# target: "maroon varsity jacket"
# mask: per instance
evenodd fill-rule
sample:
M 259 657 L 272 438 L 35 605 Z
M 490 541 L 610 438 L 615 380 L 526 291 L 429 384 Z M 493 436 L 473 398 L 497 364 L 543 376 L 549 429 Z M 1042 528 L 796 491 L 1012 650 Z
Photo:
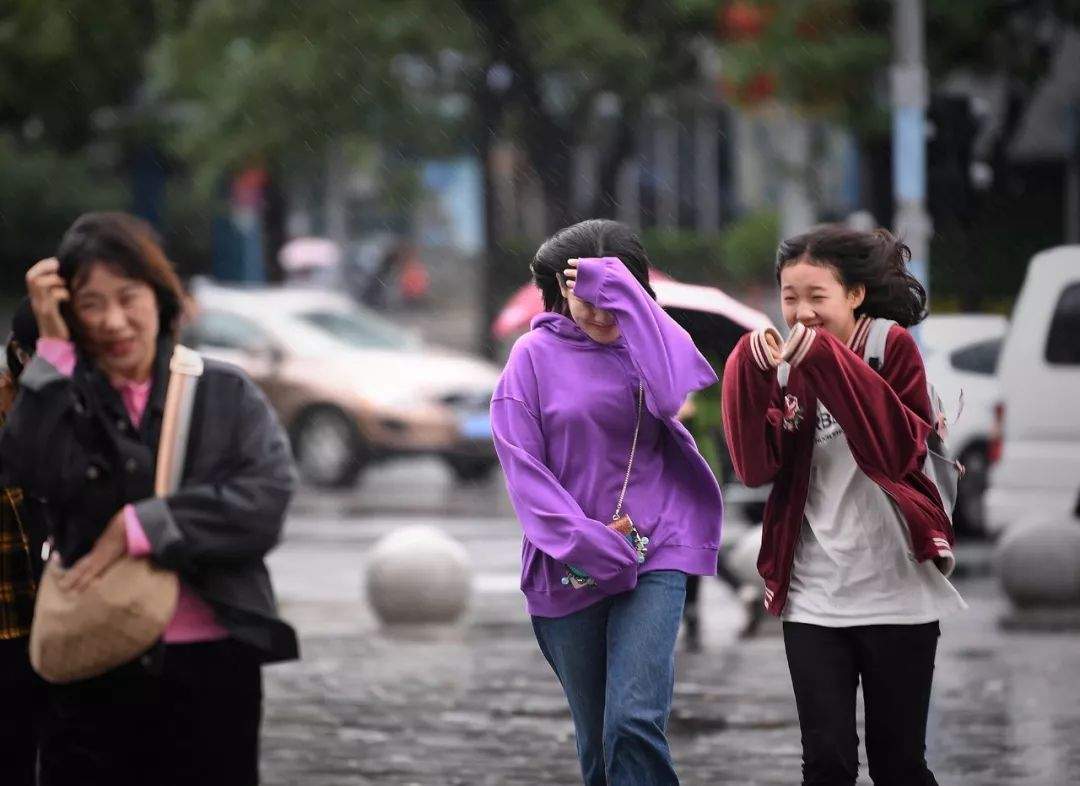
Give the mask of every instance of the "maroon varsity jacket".
M 766 506 L 758 569 L 765 582 L 765 604 L 770 613 L 780 615 L 785 603 L 809 485 L 818 398 L 842 427 L 858 467 L 894 501 L 910 531 L 916 559 L 952 558 L 953 532 L 936 487 L 922 472 L 931 413 L 924 367 L 917 345 L 906 329 L 895 325 L 889 332 L 881 376 L 861 358 L 871 320 L 862 317 L 847 345 L 826 332 L 797 325 L 783 355 L 792 366 L 786 388 L 781 389 L 765 348 L 763 331 L 747 334 L 740 341 L 726 364 L 723 382 L 723 416 L 726 438 L 737 476 L 749 487 L 774 483 Z

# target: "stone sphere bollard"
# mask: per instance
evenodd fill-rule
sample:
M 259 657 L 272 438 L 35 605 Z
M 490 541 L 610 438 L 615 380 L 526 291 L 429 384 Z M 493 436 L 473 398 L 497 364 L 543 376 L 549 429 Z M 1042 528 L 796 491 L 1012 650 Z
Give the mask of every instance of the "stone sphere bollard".
M 366 579 L 367 597 L 379 619 L 385 624 L 453 623 L 466 611 L 471 591 L 472 573 L 467 554 L 463 546 L 437 527 L 419 525 L 404 527 L 393 531 L 381 538 L 370 551 Z
M 999 543 L 995 557 L 997 573 L 1007 595 L 1017 607 L 1080 605 L 1080 521 L 1064 519 L 1060 521 L 1036 523 L 1018 527 L 1006 533 Z
M 739 537 L 729 554 L 727 564 L 731 573 L 745 585 L 757 588 L 762 586 L 762 580 L 758 572 L 757 563 L 762 541 L 762 525 L 756 525 L 745 530 Z

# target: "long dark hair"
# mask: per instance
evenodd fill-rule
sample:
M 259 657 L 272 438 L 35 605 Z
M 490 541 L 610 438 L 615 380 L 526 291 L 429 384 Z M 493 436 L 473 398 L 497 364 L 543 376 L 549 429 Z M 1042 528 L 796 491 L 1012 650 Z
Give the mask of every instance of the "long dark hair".
M 163 336 L 175 336 L 183 309 L 183 287 L 171 263 L 166 256 L 156 233 L 148 223 L 132 215 L 120 212 L 94 212 L 81 215 L 63 236 L 57 254 L 60 276 L 68 282 L 69 288 L 77 288 L 94 264 L 101 263 L 115 266 L 124 276 L 146 282 L 153 289 L 159 310 L 159 333 Z
M 545 310 L 566 313 L 566 303 L 561 293 L 558 281 L 570 258 L 617 257 L 655 301 L 656 296 L 649 283 L 649 261 L 648 256 L 638 236 L 625 224 L 607 219 L 590 219 L 559 230 L 539 247 L 530 265 L 534 282 L 541 291 Z
M 870 231 L 859 231 L 839 225 L 825 225 L 781 242 L 776 259 L 776 276 L 779 284 L 781 271 L 786 267 L 799 262 L 832 267 L 837 273 L 842 284 L 849 290 L 858 285 L 865 286 L 865 299 L 855 311 L 856 316 L 866 315 L 891 319 L 906 327 L 918 324 L 927 316 L 927 296 L 924 286 L 906 269 L 911 257 L 910 249 L 890 232 L 881 228 Z

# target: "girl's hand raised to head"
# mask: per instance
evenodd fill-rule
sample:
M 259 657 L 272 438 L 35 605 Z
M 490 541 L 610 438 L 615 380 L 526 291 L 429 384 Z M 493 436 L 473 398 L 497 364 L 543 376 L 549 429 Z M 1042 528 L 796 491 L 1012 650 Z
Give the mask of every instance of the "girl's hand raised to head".
M 59 261 L 53 257 L 38 262 L 29 269 L 25 278 L 33 312 L 37 321 L 40 337 L 64 340 L 71 340 L 70 331 L 60 311 L 60 303 L 70 300 L 70 292 L 65 281 L 59 274 Z
M 573 290 L 576 284 L 576 280 L 578 263 L 578 259 L 572 258 L 567 260 L 567 268 L 563 270 L 562 274 L 565 281 L 565 285 L 569 290 Z

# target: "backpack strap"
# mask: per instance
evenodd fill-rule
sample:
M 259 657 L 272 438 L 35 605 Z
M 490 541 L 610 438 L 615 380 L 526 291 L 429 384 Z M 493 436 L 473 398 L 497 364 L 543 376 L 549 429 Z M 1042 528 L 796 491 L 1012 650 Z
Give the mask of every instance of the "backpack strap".
M 864 348 L 863 355 L 864 360 L 876 371 L 880 372 L 883 366 L 886 344 L 889 332 L 893 326 L 897 324 L 894 320 L 882 318 L 874 318 L 871 324 Z

